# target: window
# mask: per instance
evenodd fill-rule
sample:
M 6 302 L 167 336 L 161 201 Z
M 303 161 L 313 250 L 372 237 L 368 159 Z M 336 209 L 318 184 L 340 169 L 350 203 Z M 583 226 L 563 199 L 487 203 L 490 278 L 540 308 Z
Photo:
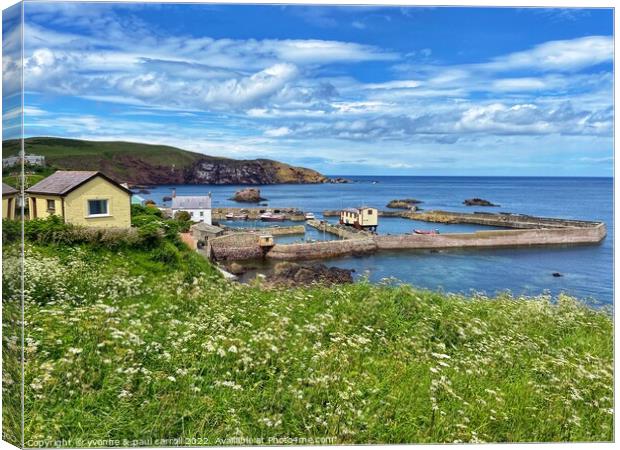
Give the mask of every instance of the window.
M 369 209 L 368 211 L 368 215 L 372 215 L 373 214 L 373 210 Z
M 89 216 L 106 215 L 108 214 L 108 200 L 88 200 L 88 212 Z
M 204 212 L 202 211 L 200 211 L 200 216 L 203 217 L 204 216 Z
M 47 199 L 47 211 L 52 212 L 56 211 L 55 210 L 55 200 L 53 200 Z

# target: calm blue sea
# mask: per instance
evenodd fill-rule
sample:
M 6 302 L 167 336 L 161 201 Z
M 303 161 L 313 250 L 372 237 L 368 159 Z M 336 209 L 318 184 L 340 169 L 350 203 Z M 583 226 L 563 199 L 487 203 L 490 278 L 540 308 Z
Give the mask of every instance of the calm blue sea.
M 372 282 L 391 277 L 418 287 L 451 292 L 484 292 L 490 295 L 507 290 L 515 294 L 567 293 L 586 300 L 606 304 L 613 304 L 613 178 L 453 177 L 348 177 L 356 182 L 348 184 L 294 185 L 260 186 L 262 196 L 267 198 L 269 208 L 294 207 L 313 212 L 319 217 L 322 210 L 367 205 L 383 209 L 391 199 L 412 197 L 423 201 L 420 207 L 427 210 L 512 212 L 542 216 L 605 221 L 609 236 L 599 245 L 593 246 L 483 250 L 453 250 L 434 253 L 419 251 L 380 253 L 371 256 L 342 258 L 329 261 L 331 265 L 354 269 L 357 276 L 368 276 Z M 198 195 L 213 192 L 214 206 L 239 205 L 229 199 L 241 186 L 178 185 L 150 187 L 151 194 L 143 196 L 163 204 L 162 196 L 170 195 L 173 186 L 179 195 Z M 439 228 L 441 232 L 469 231 L 484 228 L 476 225 L 440 225 L 395 218 L 380 218 L 379 233 L 411 232 L 415 228 Z M 471 197 L 482 197 L 502 206 L 497 208 L 465 207 L 462 200 Z M 305 239 L 332 239 L 329 235 L 324 236 L 311 229 Z M 295 242 L 301 237 L 285 237 L 280 242 Z M 557 278 L 551 275 L 558 271 L 564 276 Z

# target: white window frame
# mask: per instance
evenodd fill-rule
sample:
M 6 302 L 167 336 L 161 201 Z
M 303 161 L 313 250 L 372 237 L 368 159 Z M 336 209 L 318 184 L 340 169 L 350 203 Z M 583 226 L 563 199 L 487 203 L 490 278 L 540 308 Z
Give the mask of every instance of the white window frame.
M 87 218 L 107 217 L 111 217 L 110 210 L 110 200 L 108 199 L 87 199 Z M 101 202 L 105 202 L 106 207 L 106 211 L 105 213 L 97 214 L 90 214 L 90 202 L 95 202 L 93 201 Z

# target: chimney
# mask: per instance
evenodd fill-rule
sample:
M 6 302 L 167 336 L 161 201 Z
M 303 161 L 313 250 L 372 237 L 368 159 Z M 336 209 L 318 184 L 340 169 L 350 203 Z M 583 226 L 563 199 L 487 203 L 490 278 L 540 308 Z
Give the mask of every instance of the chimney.
M 176 188 L 173 188 L 172 191 L 172 198 L 176 198 Z

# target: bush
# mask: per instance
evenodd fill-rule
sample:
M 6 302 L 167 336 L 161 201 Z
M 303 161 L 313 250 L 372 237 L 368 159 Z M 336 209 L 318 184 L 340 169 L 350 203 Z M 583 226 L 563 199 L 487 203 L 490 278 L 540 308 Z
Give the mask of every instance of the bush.
M 132 218 L 135 216 L 145 215 L 149 215 L 159 217 L 163 217 L 162 211 L 156 207 L 148 205 L 149 206 L 144 206 L 136 204 L 131 204 L 131 214 Z
M 131 222 L 133 227 L 141 227 L 148 224 L 155 223 L 162 228 L 165 224 L 164 220 L 159 217 L 160 216 L 149 214 L 141 214 L 139 215 L 132 215 Z
M 151 222 L 144 225 L 138 228 L 138 234 L 142 242 L 145 247 L 155 247 L 159 245 L 164 237 L 164 232 L 159 225 L 155 222 Z
M 21 239 L 21 221 L 7 219 L 3 219 L 2 224 L 2 239 L 5 243 L 9 242 L 18 241 Z
M 180 253 L 176 246 L 169 242 L 164 241 L 160 246 L 151 251 L 151 259 L 155 261 L 161 262 L 165 264 L 176 265 L 180 262 Z
M 191 219 L 191 215 L 186 211 L 178 211 L 173 218 L 180 222 L 189 222 Z
M 62 235 L 68 231 L 71 226 L 65 223 L 61 217 L 56 215 L 52 215 L 44 219 L 38 219 L 28 220 L 24 222 L 24 233 L 25 239 L 44 243 L 55 242 L 62 239 Z

